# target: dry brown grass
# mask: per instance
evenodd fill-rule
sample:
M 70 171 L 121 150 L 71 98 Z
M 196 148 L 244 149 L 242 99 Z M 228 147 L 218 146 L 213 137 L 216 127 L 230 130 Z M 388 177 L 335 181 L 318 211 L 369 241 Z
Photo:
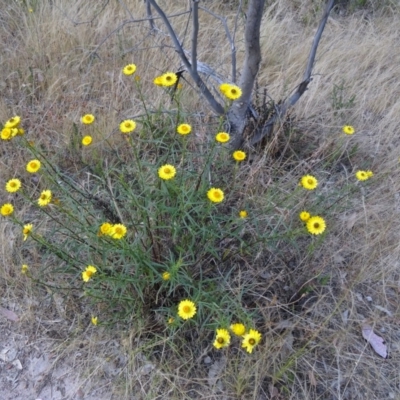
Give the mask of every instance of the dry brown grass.
M 149 335 L 146 325 L 129 327 L 117 326 L 113 332 L 88 326 L 85 306 L 76 298 L 50 294 L 19 274 L 22 256 L 18 251 L 19 232 L 5 219 L 0 220 L 1 259 L 0 280 L 1 306 L 15 311 L 21 319 L 17 324 L 0 318 L 0 332 L 4 347 L 16 348 L 24 368 L 21 375 L 15 374 L 14 381 L 0 380 L 0 391 L 10 400 L 37 395 L 44 398 L 131 399 L 379 399 L 400 398 L 399 358 L 400 354 L 399 304 L 400 212 L 399 194 L 400 68 L 398 14 L 387 9 L 372 13 L 365 11 L 332 15 L 323 36 L 311 85 L 295 109 L 293 138 L 280 149 L 280 158 L 273 159 L 272 143 L 254 156 L 247 192 L 262 196 L 272 175 L 284 176 L 285 190 L 293 185 L 299 174 L 322 169 L 325 189 L 352 180 L 355 169 L 372 169 L 375 175 L 373 184 L 354 193 L 344 209 L 333 209 L 328 218 L 329 232 L 322 244 L 310 255 L 301 247 L 282 246 L 280 255 L 261 250 L 254 266 L 250 266 L 232 284 L 239 290 L 250 281 L 259 297 L 257 305 L 267 322 L 263 328 L 263 344 L 258 350 L 256 358 L 226 352 L 224 357 L 211 349 L 208 337 L 196 338 L 200 345 L 195 346 L 185 337 L 171 345 L 168 338 Z M 132 61 L 137 65 L 142 81 L 147 84 L 146 97 L 150 104 L 156 104 L 162 94 L 151 85 L 153 77 L 163 70 L 178 70 L 180 63 L 166 34 L 149 35 L 147 23 L 128 24 L 117 33 L 111 33 L 129 16 L 128 9 L 137 19 L 145 14 L 143 2 L 136 0 L 110 3 L 104 10 L 85 1 L 32 2 L 35 11 L 31 14 L 17 1 L 0 0 L 0 122 L 15 114 L 22 116 L 28 136 L 53 152 L 54 162 L 65 162 L 63 155 L 71 140 L 71 126 L 87 111 L 98 116 L 100 130 L 110 136 L 121 119 L 138 115 L 143 110 L 120 75 L 121 66 Z M 277 1 L 262 25 L 263 59 L 258 84 L 277 100 L 287 95 L 300 81 L 315 28 L 313 1 Z M 210 16 L 202 14 L 202 28 L 199 47 L 199 59 L 210 64 L 222 75 L 229 75 L 229 51 L 221 25 Z M 6 143 L 1 143 L 0 183 L 22 171 L 26 155 L 22 149 L 10 152 Z M 366 319 L 387 342 L 390 358 L 380 359 L 361 336 L 361 323 Z M 342 156 L 332 163 L 335 139 L 343 124 L 355 125 L 357 133 L 339 147 Z M 211 114 L 202 100 L 189 91 L 185 102 L 187 111 L 212 119 Z M 334 85 L 343 85 L 344 102 L 355 96 L 354 105 L 338 111 L 332 101 Z M 235 11 L 231 2 L 210 5 L 217 12 L 226 13 L 230 24 L 234 21 Z M 180 35 L 184 36 L 187 16 L 173 19 Z M 186 2 L 165 2 L 169 14 L 181 9 Z M 31 371 L 37 356 L 47 357 L 38 373 Z M 206 134 L 207 128 L 198 118 L 197 131 Z M 30 257 L 40 263 L 40 254 L 31 249 Z M 57 384 L 67 388 L 63 398 L 56 389 Z M 3 190 L 0 194 L 1 204 L 9 199 Z M 241 44 L 238 40 L 238 58 L 242 57 Z M 356 143 L 357 154 L 349 156 Z M 236 36 L 241 38 L 241 25 Z

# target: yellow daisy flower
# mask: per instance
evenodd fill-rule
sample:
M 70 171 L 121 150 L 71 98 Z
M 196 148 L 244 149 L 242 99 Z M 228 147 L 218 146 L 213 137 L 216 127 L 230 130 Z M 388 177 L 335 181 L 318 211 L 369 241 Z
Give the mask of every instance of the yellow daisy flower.
M 190 300 L 186 299 L 181 301 L 178 306 L 178 316 L 185 320 L 193 318 L 197 311 L 195 303 Z
M 239 217 L 243 219 L 247 218 L 248 216 L 248 214 L 246 210 L 243 210 L 239 211 Z
M 10 128 L 3 128 L 1 131 L 0 136 L 2 140 L 11 140 L 12 136 L 12 132 Z
M 231 324 L 230 328 L 234 334 L 238 336 L 242 336 L 246 333 L 246 329 L 244 324 L 240 323 L 233 323 L 235 324 Z
M 12 193 L 17 192 L 21 187 L 21 181 L 18 179 L 10 179 L 6 184 L 5 188 L 7 192 Z
M 318 216 L 312 216 L 307 220 L 306 225 L 308 232 L 314 235 L 318 235 L 323 233 L 326 229 L 326 225 L 325 221 L 322 217 Z
M 356 172 L 356 178 L 360 181 L 364 181 L 369 179 L 371 175 L 370 176 L 371 172 L 373 175 L 372 171 L 365 171 L 360 170 Z
M 305 211 L 302 211 L 299 215 L 299 216 L 301 220 L 301 221 L 305 222 L 309 220 L 311 216 L 309 212 Z
M 158 86 L 163 86 L 163 83 L 162 76 L 157 76 L 159 77 L 156 77 L 153 81 L 154 84 Z
M 26 167 L 26 170 L 31 173 L 35 173 L 39 170 L 41 166 L 41 162 L 40 161 L 35 159 L 36 160 L 33 160 L 29 161 Z
M 19 116 L 14 116 L 7 121 L 4 126 L 6 128 L 17 128 L 19 126 L 21 119 Z
M 23 264 L 21 269 L 21 273 L 24 274 L 26 274 L 28 271 L 29 270 L 29 266 L 27 264 Z
M 111 231 L 109 235 L 114 239 L 121 239 L 125 236 L 127 232 L 127 228 L 122 224 L 115 224 L 114 226 L 113 224 Z
M 225 143 L 229 141 L 230 137 L 230 135 L 228 133 L 224 132 L 219 132 L 216 136 L 215 138 L 217 142 L 221 143 Z
M 14 210 L 14 208 L 12 204 L 8 203 L 1 205 L 0 214 L 3 216 L 8 216 L 12 214 Z
M 82 116 L 81 121 L 83 124 L 88 125 L 92 124 L 93 123 L 95 119 L 94 115 L 90 114 L 84 114 L 86 115 Z
M 228 99 L 235 100 L 239 99 L 241 97 L 242 93 L 241 89 L 238 86 L 231 84 L 224 83 L 220 85 L 220 90 Z
M 23 241 L 26 241 L 28 237 L 31 233 L 33 229 L 33 225 L 31 224 L 27 224 L 23 226 L 23 232 L 22 230 L 23 236 Z
M 82 139 L 82 145 L 87 146 L 89 146 L 92 142 L 92 137 L 88 135 L 89 136 L 84 136 Z
M 182 135 L 186 135 L 190 133 L 192 129 L 190 125 L 188 124 L 182 123 L 184 124 L 180 124 L 177 128 L 177 132 Z
M 373 176 L 375 174 L 370 170 L 366 170 L 368 171 L 365 171 L 369 178 Z
M 52 196 L 52 194 L 50 190 L 43 190 L 38 200 L 38 205 L 42 207 L 47 205 L 51 202 Z
M 232 156 L 233 156 L 234 159 L 238 162 L 245 160 L 246 156 L 246 153 L 242 151 L 238 150 L 234 152 Z
M 216 337 L 214 342 L 213 345 L 215 348 L 220 349 L 229 346 L 231 337 L 229 333 L 226 329 L 217 329 L 216 332 Z
M 93 265 L 88 265 L 84 271 L 82 273 L 82 278 L 84 282 L 88 282 L 97 271 L 96 267 L 92 266 Z
M 161 166 L 158 171 L 158 174 L 160 178 L 164 180 L 168 180 L 173 179 L 176 174 L 176 170 L 174 166 L 167 164 L 162 166 Z
M 171 276 L 171 274 L 169 272 L 165 271 L 164 273 L 163 271 L 162 278 L 165 282 L 166 281 L 170 280 Z
M 126 120 L 122 121 L 119 127 L 121 132 L 124 133 L 129 133 L 135 130 L 136 126 L 136 122 L 132 120 L 128 119 L 130 120 Z
M 304 188 L 308 190 L 313 190 L 318 186 L 318 182 L 316 178 L 314 176 L 310 175 L 306 175 L 302 177 L 300 181 L 300 185 Z
M 222 202 L 224 198 L 224 194 L 222 190 L 218 188 L 212 188 L 207 192 L 207 196 L 209 200 L 215 203 L 217 203 Z
M 162 81 L 162 85 L 167 87 L 175 84 L 178 78 L 176 74 L 172 72 L 167 72 L 161 76 Z
M 109 235 L 111 234 L 113 226 L 111 223 L 106 222 L 102 224 L 99 229 L 98 236 Z
M 136 65 L 134 64 L 130 64 L 126 65 L 123 69 L 123 73 L 128 76 L 134 74 L 136 70 Z
M 344 125 L 342 129 L 345 134 L 349 135 L 353 135 L 355 132 L 355 131 L 354 127 L 349 125 Z
M 248 353 L 252 353 L 253 350 L 256 345 L 260 342 L 262 337 L 261 333 L 256 330 L 250 329 L 248 333 L 243 336 L 242 347 L 243 348 L 245 348 Z
M 92 316 L 91 319 L 91 323 L 95 326 L 99 325 L 98 324 L 98 317 L 96 316 Z

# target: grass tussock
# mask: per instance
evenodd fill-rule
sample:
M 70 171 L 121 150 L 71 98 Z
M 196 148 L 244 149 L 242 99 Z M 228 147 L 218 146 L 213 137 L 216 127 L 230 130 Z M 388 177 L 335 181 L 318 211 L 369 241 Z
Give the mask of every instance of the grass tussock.
M 400 56 L 393 51 L 398 42 L 396 5 L 390 3 L 350 2 L 346 9 L 342 4 L 332 13 L 322 39 L 310 88 L 288 117 L 260 147 L 246 152 L 245 161 L 235 161 L 228 145 L 215 140 L 215 135 L 225 129 L 222 121 L 214 116 L 185 73 L 177 90 L 153 85 L 154 78 L 182 67 L 163 23 L 156 19 L 157 30 L 150 33 L 148 21 L 136 22 L 146 15 L 144 2 L 134 0 L 92 5 L 83 1 L 0 1 L 1 98 L 0 119 L 2 124 L 18 114 L 25 133 L 1 142 L 0 205 L 13 204 L 14 213 L 1 216 L 0 238 L 3 266 L 0 270 L 2 307 L 13 310 L 20 318 L 13 331 L 32 337 L 36 344 L 53 357 L 52 371 L 62 364 L 75 379 L 69 396 L 85 394 L 105 398 L 172 399 L 214 398 L 219 399 L 372 399 L 395 398 L 399 395 L 398 359 L 399 275 L 399 159 L 398 140 L 400 104 L 398 79 Z M 254 103 L 261 111 L 264 96 L 276 103 L 289 95 L 301 79 L 321 9 L 321 2 L 277 1 L 266 10 L 261 33 L 262 59 Z M 230 51 L 223 24 L 210 13 L 200 12 L 199 59 L 227 81 L 231 81 Z M 224 15 L 230 29 L 236 24 L 238 67 L 243 60 L 243 13 L 237 11 L 237 1 L 207 3 L 212 12 Z M 186 2 L 160 2 L 186 48 L 191 47 Z M 367 323 L 386 341 L 390 357 L 385 360 L 376 355 L 361 334 L 361 325 Z M 242 347 L 245 339 L 230 331 L 231 324 L 239 322 L 263 335 L 259 344 Z M 323 218 L 326 229 L 300 221 L 299 214 L 304 211 Z M 228 330 L 231 345 L 216 349 L 216 329 Z M 211 76 L 206 81 L 220 101 L 228 103 Z M 33 174 L 26 170 L 28 160 L 41 160 L 41 169 Z M 12 178 L 22 181 L 20 191 L 4 190 Z M 135 130 L 123 132 L 122 121 L 135 121 Z M 134 62 L 136 73 L 125 76 L 121 69 Z M 364 182 L 356 178 L 357 171 L 373 171 Z M 23 228 L 29 222 L 34 227 L 24 241 Z M 92 124 L 81 123 L 86 113 L 96 117 Z M 355 133 L 347 136 L 342 130 L 345 125 L 354 126 Z M 318 183 L 302 181 L 307 174 L 317 178 Z M 93 139 L 88 147 L 81 143 L 86 135 Z M 52 200 L 47 204 L 45 190 L 51 190 Z M 181 124 L 188 124 L 192 132 L 186 133 Z M 12 329 L 5 322 L 0 329 Z

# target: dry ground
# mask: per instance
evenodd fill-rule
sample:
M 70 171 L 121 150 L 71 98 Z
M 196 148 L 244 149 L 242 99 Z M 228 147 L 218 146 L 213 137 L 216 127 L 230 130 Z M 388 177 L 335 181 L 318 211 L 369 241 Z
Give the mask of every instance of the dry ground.
M 265 327 L 264 339 L 257 358 L 229 360 L 205 346 L 197 353 L 189 349 L 176 349 L 175 357 L 166 359 L 164 352 L 165 341 L 161 336 L 152 347 L 157 354 L 151 354 L 145 332 L 137 328 L 120 326 L 111 331 L 89 325 L 87 312 L 77 298 L 64 298 L 35 285 L 20 274 L 19 234 L 6 219 L 0 221 L 1 262 L 0 267 L 0 391 L 2 399 L 187 399 L 194 398 L 223 399 L 400 399 L 400 294 L 399 173 L 400 91 L 399 14 L 392 2 L 384 2 L 389 6 L 383 9 L 340 9 L 331 15 L 319 50 L 312 83 L 295 110 L 294 125 L 301 131 L 303 143 L 316 143 L 315 151 L 303 163 L 318 164 L 329 151 L 333 138 L 347 122 L 355 126 L 357 131 L 350 141 L 358 146 L 356 156 L 337 165 L 337 173 L 325 179 L 328 185 L 342 178 L 351 179 L 354 170 L 368 168 L 375 172 L 374 182 L 352 198 L 347 209 L 333 213 L 329 220 L 330 232 L 311 260 L 294 256 L 294 265 L 280 265 L 278 258 L 265 259 L 266 271 L 253 271 L 255 277 L 268 287 L 264 300 L 266 316 L 271 308 L 296 300 L 297 310 Z M 119 120 L 139 113 L 140 105 L 131 100 L 129 87 L 121 77 L 121 66 L 135 61 L 142 80 L 148 84 L 147 95 L 150 103 L 162 94 L 151 86 L 152 77 L 166 70 L 177 70 L 180 64 L 165 33 L 149 34 L 147 23 L 127 23 L 123 29 L 115 32 L 122 22 L 146 15 L 140 0 L 111 2 L 102 9 L 100 2 L 58 0 L 31 2 L 33 13 L 21 1 L 0 0 L 0 120 L 4 121 L 16 114 L 21 115 L 28 136 L 55 149 L 55 160 L 65 151 L 74 122 L 87 111 L 99 116 L 99 129 L 112 133 Z M 263 59 L 258 82 L 276 99 L 282 98 L 299 82 L 316 26 L 318 1 L 278 1 L 267 13 L 262 28 Z M 203 15 L 198 59 L 211 64 L 222 76 L 228 76 L 230 55 L 222 26 L 208 15 Z M 1 143 L 0 183 L 23 170 L 24 152 Z M 387 359 L 380 358 L 361 336 L 361 324 L 366 321 L 387 341 L 389 355 Z M 234 24 L 237 2 L 215 2 L 206 2 L 214 11 L 227 15 L 229 24 Z M 294 288 L 290 296 L 275 291 L 273 283 L 283 279 L 282 275 L 290 275 Z M 205 105 L 189 95 L 188 106 L 209 115 Z M 179 16 L 174 20 L 183 38 L 187 16 Z M 309 282 L 314 289 L 297 302 L 296 295 Z M 312 283 L 321 272 L 329 277 L 329 285 L 320 285 Z M 179 0 L 168 12 L 173 13 L 187 5 Z M 241 56 L 241 30 L 237 31 L 239 66 Z M 0 191 L 1 204 L 8 199 L 6 192 Z M 13 311 L 18 318 L 8 314 L 4 310 Z M 156 22 L 164 33 L 163 24 Z

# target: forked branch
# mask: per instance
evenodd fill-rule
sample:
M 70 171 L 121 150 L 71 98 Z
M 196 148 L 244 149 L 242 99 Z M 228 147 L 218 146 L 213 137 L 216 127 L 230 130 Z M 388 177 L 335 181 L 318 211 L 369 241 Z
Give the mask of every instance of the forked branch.
M 303 80 L 299 85 L 296 90 L 288 99 L 284 101 L 282 105 L 277 106 L 276 114 L 268 120 L 262 127 L 258 128 L 255 134 L 250 140 L 249 143 L 253 145 L 259 142 L 264 137 L 271 133 L 274 125 L 277 121 L 282 120 L 289 108 L 294 106 L 307 89 L 309 82 L 310 84 L 312 70 L 315 62 L 315 58 L 318 46 L 327 21 L 330 13 L 335 4 L 335 0 L 329 0 L 326 6 L 313 41 L 305 71 L 303 76 Z M 243 141 L 239 144 L 243 144 Z

